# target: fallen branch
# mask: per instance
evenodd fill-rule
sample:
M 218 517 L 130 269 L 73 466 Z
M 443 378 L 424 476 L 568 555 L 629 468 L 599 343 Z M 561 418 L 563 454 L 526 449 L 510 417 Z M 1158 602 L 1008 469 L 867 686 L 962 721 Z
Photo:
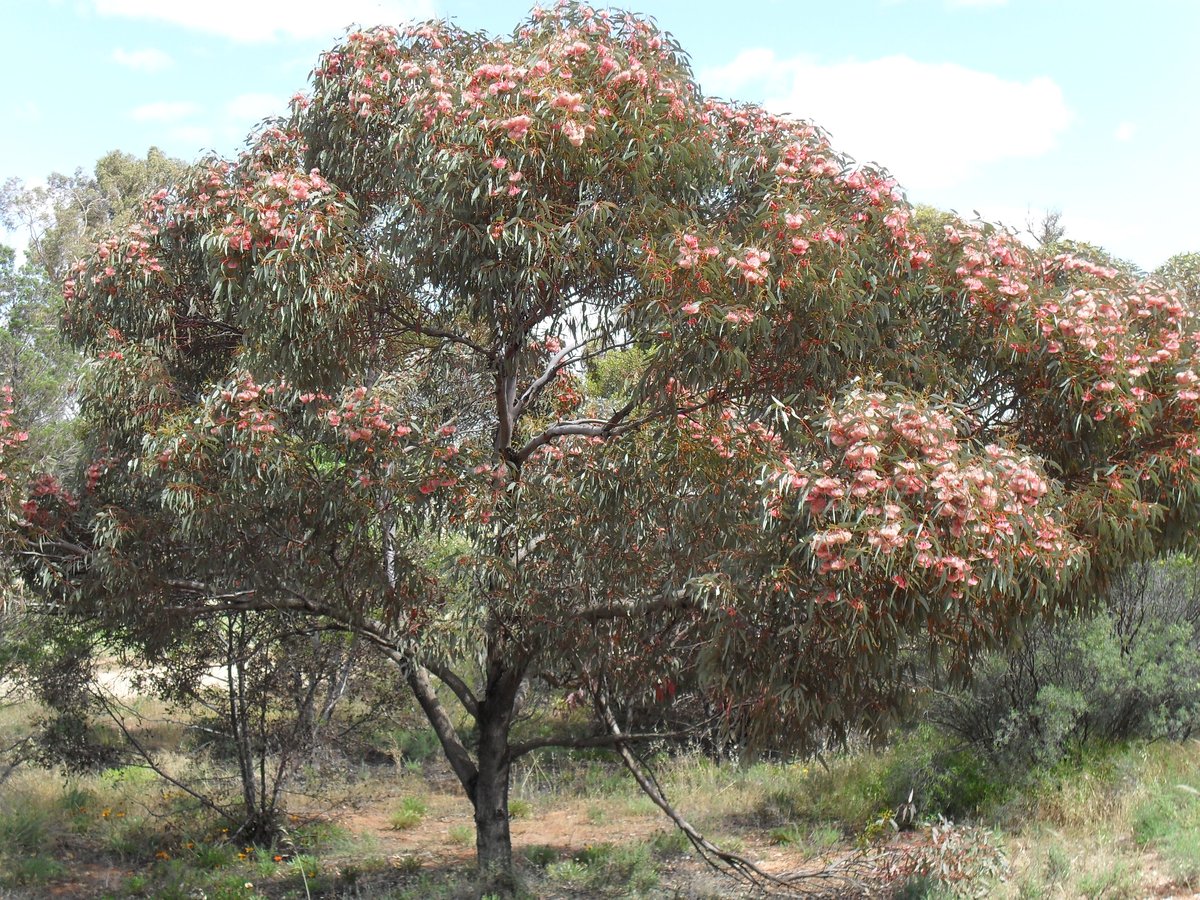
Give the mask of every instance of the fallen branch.
M 813 898 L 843 898 L 866 893 L 866 886 L 851 873 L 856 860 L 818 871 L 775 874 L 767 872 L 746 858 L 722 849 L 707 839 L 678 812 L 668 800 L 653 773 L 645 763 L 633 754 L 603 692 L 598 690 L 593 694 L 597 710 L 615 740 L 614 748 L 642 790 L 687 837 L 702 859 L 715 870 L 760 891 L 786 896 Z

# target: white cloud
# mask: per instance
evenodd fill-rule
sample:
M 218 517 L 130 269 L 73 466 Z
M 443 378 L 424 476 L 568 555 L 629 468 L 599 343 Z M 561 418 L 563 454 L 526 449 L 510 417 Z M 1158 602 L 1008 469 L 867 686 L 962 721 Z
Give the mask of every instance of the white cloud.
M 41 119 L 42 115 L 41 109 L 37 102 L 32 99 L 24 99 L 19 101 L 12 109 L 16 117 L 23 120 L 34 121 Z
M 1135 136 L 1137 129 L 1136 124 L 1126 121 L 1120 123 L 1115 130 L 1113 135 L 1115 140 L 1122 142 L 1128 142 Z
M 213 147 L 215 142 L 213 129 L 205 126 L 193 125 L 182 125 L 171 129 L 168 134 L 171 140 L 180 144 L 188 146 L 195 150 Z
M 143 122 L 173 122 L 187 118 L 199 110 L 195 103 L 184 101 L 161 101 L 146 104 L 136 107 L 129 112 L 129 117 L 136 121 Z
M 1049 78 L 1038 77 L 1025 82 L 1007 80 L 993 74 L 950 63 L 925 63 L 900 55 L 873 60 L 820 63 L 807 56 L 779 59 L 769 49 L 743 51 L 731 64 L 701 74 L 701 81 L 710 93 L 759 97 L 770 110 L 810 120 L 829 131 L 835 147 L 862 161 L 874 161 L 890 169 L 909 191 L 943 188 L 963 182 L 982 167 L 1005 159 L 1040 156 L 1052 150 L 1072 117 L 1058 85 Z
M 170 55 L 161 50 L 152 48 L 130 51 L 118 47 L 111 55 L 113 61 L 122 66 L 139 71 L 151 73 L 163 70 L 171 66 L 173 61 Z
M 250 125 L 269 116 L 283 114 L 288 111 L 287 102 L 271 94 L 257 93 L 250 93 L 237 96 L 226 105 L 226 114 L 238 124 Z
M 92 0 L 95 10 L 102 15 L 166 22 L 192 30 L 214 34 L 244 42 L 270 41 L 278 38 L 305 39 L 337 37 L 348 25 L 400 24 L 405 21 L 433 17 L 434 9 L 431 0 L 274 0 L 209 0 L 201 3 L 179 0 Z

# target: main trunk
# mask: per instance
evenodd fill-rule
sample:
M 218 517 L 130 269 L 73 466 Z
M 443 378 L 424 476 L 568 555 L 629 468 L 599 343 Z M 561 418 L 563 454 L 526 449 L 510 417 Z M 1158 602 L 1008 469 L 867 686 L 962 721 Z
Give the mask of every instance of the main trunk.
M 477 708 L 476 720 L 479 734 L 476 775 L 468 790 L 475 812 L 477 858 L 481 895 L 511 896 L 517 892 L 518 885 L 513 863 L 508 801 L 511 762 L 509 738 L 515 714 L 519 689 L 523 680 L 524 666 L 514 662 L 511 645 L 494 632 L 490 640 L 484 691 Z
M 482 883 L 481 891 L 486 894 L 510 895 L 517 887 L 514 871 L 508 805 L 510 766 L 508 739 L 512 708 L 510 703 L 506 710 L 482 708 L 479 725 L 478 772 L 472 798 L 476 828 L 477 862 Z

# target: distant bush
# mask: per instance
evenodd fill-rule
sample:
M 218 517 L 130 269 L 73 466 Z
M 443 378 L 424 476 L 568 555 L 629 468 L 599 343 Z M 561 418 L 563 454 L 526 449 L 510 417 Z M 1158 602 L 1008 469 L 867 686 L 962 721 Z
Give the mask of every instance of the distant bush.
M 436 734 L 431 727 L 422 727 L 406 728 L 402 727 L 392 730 L 392 742 L 399 754 L 401 760 L 406 764 L 423 764 L 436 756 L 440 751 L 440 745 Z
M 781 779 L 775 774 L 776 786 L 766 792 L 758 808 L 759 821 L 773 827 L 772 839 L 780 843 L 812 843 L 813 828 L 834 826 L 847 836 L 862 835 L 881 827 L 890 834 L 892 815 L 911 798 L 916 820 L 957 819 L 972 816 L 1003 796 L 1005 787 L 988 761 L 971 749 L 953 746 L 950 738 L 931 727 L 920 727 L 909 732 L 895 734 L 886 749 L 835 756 L 827 764 L 787 768 L 793 777 Z
M 1030 629 L 1022 643 L 1005 654 L 990 654 L 976 669 L 972 683 L 966 690 L 938 693 L 929 712 L 932 720 L 996 762 L 1007 766 L 1050 765 L 1079 752 L 1090 742 L 1110 742 L 1136 738 L 1181 740 L 1193 734 L 1200 721 L 1200 571 L 1192 560 L 1181 557 L 1135 567 L 1116 580 L 1107 598 L 1093 614 L 1075 616 Z

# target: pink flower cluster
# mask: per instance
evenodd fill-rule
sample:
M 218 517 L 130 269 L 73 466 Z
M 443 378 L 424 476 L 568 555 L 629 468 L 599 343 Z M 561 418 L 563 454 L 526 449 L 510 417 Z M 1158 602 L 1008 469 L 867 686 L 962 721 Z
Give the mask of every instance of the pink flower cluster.
M 877 579 L 875 572 L 901 574 L 906 585 L 916 576 L 928 591 L 946 590 L 952 598 L 962 597 L 964 589 L 981 587 L 982 572 L 1011 567 L 1018 561 L 1037 563 L 1052 576 L 1073 562 L 1081 548 L 1067 531 L 1054 504 L 1046 502 L 1052 485 L 1032 459 L 996 445 L 981 447 L 961 441 L 953 417 L 925 403 L 855 389 L 831 409 L 825 424 L 828 440 L 835 453 L 804 468 L 790 461 L 776 468 L 780 510 L 787 511 L 786 496 L 797 494 L 801 501 L 791 514 L 809 525 L 808 545 L 820 573 L 847 573 L 861 585 Z
M 311 103 L 347 103 L 348 124 L 355 131 L 416 120 L 428 132 L 465 126 L 499 130 L 517 143 L 532 133 L 544 136 L 559 135 L 576 148 L 583 146 L 613 115 L 613 110 L 633 100 L 662 102 L 671 118 L 685 118 L 693 96 L 661 72 L 665 63 L 675 63 L 672 50 L 653 26 L 634 17 L 617 17 L 589 10 L 563 9 L 537 16 L 512 42 L 497 40 L 479 46 L 446 23 L 429 23 L 404 30 L 378 29 L 351 33 L 342 47 L 326 55 L 314 75 L 317 87 Z
M 1041 260 L 1009 234 L 960 223 L 946 226 L 948 287 L 961 292 L 975 310 L 990 318 L 996 351 L 1030 358 L 1034 366 L 1040 353 L 1055 358 L 1054 379 L 1059 385 L 1072 385 L 1091 419 L 1098 423 L 1114 416 L 1123 428 L 1136 431 L 1149 427 L 1147 417 L 1156 417 L 1161 403 L 1172 403 L 1181 412 L 1194 417 L 1199 396 L 1186 376 L 1200 352 L 1194 314 L 1175 294 L 1150 281 L 1137 281 L 1113 268 L 1068 253 Z
M 4 457 L 9 449 L 27 441 L 30 435 L 25 431 L 17 430 L 13 423 L 12 417 L 15 411 L 14 407 L 12 387 L 4 384 L 0 389 L 0 466 L 4 464 Z M 0 467 L 0 483 L 9 481 L 9 475 Z
M 680 248 L 676 261 L 676 265 L 681 268 L 692 268 L 699 264 L 703 258 L 714 257 L 720 255 L 720 248 L 714 245 L 701 246 L 699 237 L 695 234 L 687 233 L 680 238 Z
M 754 247 L 747 247 L 738 255 L 731 255 L 727 261 L 727 265 L 731 271 L 736 271 L 744 281 L 750 284 L 761 284 L 766 280 L 768 273 L 765 267 L 771 257 L 771 252 Z
M 374 442 L 395 444 L 412 433 L 413 429 L 408 424 L 394 420 L 395 409 L 377 396 L 369 396 L 367 388 L 361 385 L 343 393 L 340 401 L 325 408 L 322 414 L 323 419 L 351 444 L 362 442 L 364 452 L 374 452 Z M 304 394 L 300 399 L 304 402 L 329 399 L 325 394 Z

